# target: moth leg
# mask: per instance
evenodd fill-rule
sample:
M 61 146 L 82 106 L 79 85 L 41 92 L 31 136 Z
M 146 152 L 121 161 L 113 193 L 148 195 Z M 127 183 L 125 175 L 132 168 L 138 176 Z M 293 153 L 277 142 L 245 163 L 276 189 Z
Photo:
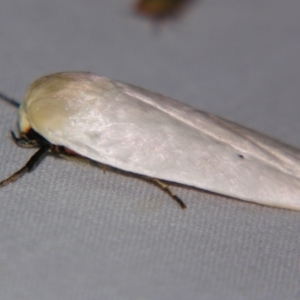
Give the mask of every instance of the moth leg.
M 168 185 L 158 179 L 154 178 L 149 178 L 154 184 L 158 185 L 161 189 L 167 193 L 179 204 L 182 209 L 186 209 L 188 207 L 185 204 L 177 195 L 172 192 Z
M 17 137 L 13 131 L 11 131 L 11 135 L 14 142 L 20 147 L 27 148 L 31 148 L 39 146 L 39 142 L 35 140 L 29 140 L 23 137 Z
M 108 169 L 108 166 L 106 165 L 101 165 L 101 168 L 104 174 L 105 174 Z
M 22 168 L 6 179 L 0 182 L 0 187 L 2 187 L 10 183 L 12 183 L 18 179 L 26 173 L 33 171 L 43 159 L 50 149 L 50 145 L 44 145 L 34 154 Z

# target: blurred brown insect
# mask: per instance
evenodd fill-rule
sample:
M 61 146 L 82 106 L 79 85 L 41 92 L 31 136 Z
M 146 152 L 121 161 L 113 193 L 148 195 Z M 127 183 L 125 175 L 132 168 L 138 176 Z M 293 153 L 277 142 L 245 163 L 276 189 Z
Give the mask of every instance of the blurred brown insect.
M 186 5 L 192 2 L 194 0 L 139 0 L 135 5 L 135 11 L 140 15 L 145 16 L 151 18 L 155 20 L 160 20 L 171 17 L 177 17 L 178 15 Z

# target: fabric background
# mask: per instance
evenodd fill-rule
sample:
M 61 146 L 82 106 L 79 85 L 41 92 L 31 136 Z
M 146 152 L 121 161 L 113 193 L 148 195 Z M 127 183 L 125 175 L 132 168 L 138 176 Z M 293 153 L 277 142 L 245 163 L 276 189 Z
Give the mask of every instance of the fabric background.
M 89 164 L 48 157 L 37 169 L 14 184 L 0 190 L 0 298 L 4 300 L 103 299 L 124 300 L 225 299 L 300 299 L 300 212 L 262 206 L 217 196 L 194 189 L 179 187 L 172 188 L 189 206 L 184 212 L 165 194 L 155 187 L 143 181 L 102 170 Z M 198 108 L 237 122 L 294 145 L 300 147 L 300 17 L 300 0 L 208 0 L 198 1 L 176 20 L 164 22 L 157 29 L 150 21 L 136 16 L 131 11 L 132 1 L 110 0 L 53 0 L 49 1 L 29 0 L 5 0 L 1 2 L 0 19 L 0 91 L 21 102 L 28 85 L 42 75 L 62 71 L 88 71 L 134 84 L 169 96 Z M 0 101 L 0 174 L 2 179 L 14 172 L 24 164 L 35 150 L 18 148 L 11 140 L 9 131 L 16 128 L 17 110 L 5 103 Z

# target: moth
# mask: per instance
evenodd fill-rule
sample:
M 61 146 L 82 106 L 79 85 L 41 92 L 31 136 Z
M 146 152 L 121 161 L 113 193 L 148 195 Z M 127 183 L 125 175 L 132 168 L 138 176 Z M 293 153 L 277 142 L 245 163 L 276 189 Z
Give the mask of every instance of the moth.
M 19 137 L 12 133 L 14 141 L 21 147 L 35 147 L 40 148 L 22 168 L 10 177 L 1 182 L 0 187 L 13 182 L 26 173 L 32 171 L 49 152 L 67 155 L 78 155 L 103 164 L 148 178 L 163 189 L 185 209 L 183 201 L 170 190 L 166 182 L 173 182 L 256 203 L 289 209 L 300 210 L 300 154 L 299 150 L 242 126 L 188 106 L 172 99 L 147 90 L 90 73 L 80 72 L 63 72 L 42 77 L 31 84 L 19 109 Z
M 192 0 L 140 0 L 138 1 L 137 1 L 134 8 L 136 12 L 140 15 L 148 17 L 153 19 L 154 20 L 160 20 L 165 19 L 169 17 L 174 17 L 178 16 L 181 11 L 190 3 L 194 1 Z

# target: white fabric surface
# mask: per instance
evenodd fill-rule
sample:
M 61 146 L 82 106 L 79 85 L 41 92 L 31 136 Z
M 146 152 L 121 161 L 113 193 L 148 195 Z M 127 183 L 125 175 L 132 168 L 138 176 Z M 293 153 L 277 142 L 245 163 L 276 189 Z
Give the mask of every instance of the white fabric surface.
M 0 298 L 6 300 L 91 299 L 136 300 L 193 299 L 256 299 L 300 299 L 300 212 L 267 207 L 217 196 L 194 189 L 179 187 L 172 187 L 189 207 L 184 212 L 166 195 L 155 187 L 143 181 L 102 170 L 87 164 L 48 157 L 37 169 L 14 184 L 0 190 Z M 79 70 L 90 71 L 159 92 L 199 108 L 251 127 L 291 144 L 300 147 L 300 17 L 300 2 L 296 0 L 251 1 L 229 0 L 214 0 L 198 1 L 176 21 L 163 23 L 158 33 L 147 20 L 134 16 L 130 10 L 131 1 L 107 0 L 103 1 L 63 0 L 42 1 L 34 0 L 6 0 L 1 2 L 0 19 L 0 90 L 21 102 L 27 86 L 36 78 L 53 72 Z M 21 149 L 14 145 L 9 136 L 9 131 L 15 128 L 17 113 L 15 108 L 0 101 L 0 174 L 2 179 L 14 172 L 26 162 L 34 150 Z

